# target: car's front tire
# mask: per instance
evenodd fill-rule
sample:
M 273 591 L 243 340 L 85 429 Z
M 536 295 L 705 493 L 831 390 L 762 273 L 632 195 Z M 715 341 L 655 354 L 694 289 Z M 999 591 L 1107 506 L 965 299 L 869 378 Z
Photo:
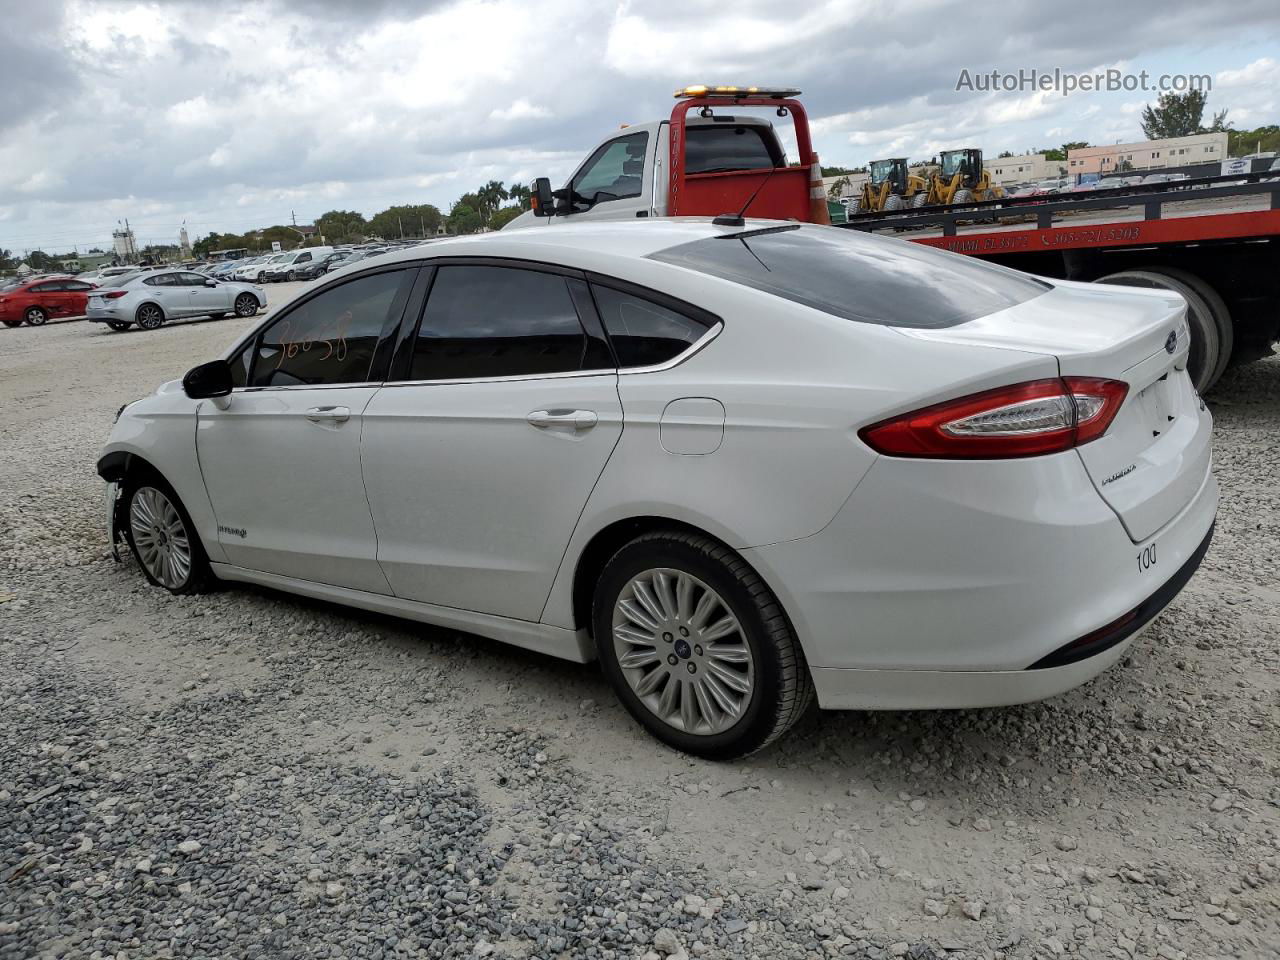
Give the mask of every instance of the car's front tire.
M 124 527 L 127 541 L 144 574 L 150 583 L 178 595 L 200 592 L 207 588 L 212 579 L 208 561 L 190 517 L 172 489 L 158 477 L 143 477 L 129 484 L 124 491 Z
M 48 316 L 47 312 L 43 308 L 37 307 L 29 307 L 24 314 L 24 321 L 31 326 L 39 326 L 43 325 L 47 322 Z
M 237 316 L 242 318 L 254 316 L 260 308 L 257 298 L 248 293 L 242 293 L 236 299 L 234 305 L 234 309 Z
M 135 321 L 141 329 L 152 330 L 159 328 L 165 321 L 164 313 L 158 305 L 151 303 L 146 303 L 139 306 L 135 314 Z
M 780 737 L 802 716 L 812 701 L 812 682 L 800 644 L 777 598 L 751 567 L 731 549 L 706 536 L 678 531 L 648 533 L 626 544 L 607 563 L 596 584 L 592 613 L 593 632 L 602 668 L 627 710 L 657 738 L 680 750 L 714 760 L 730 760 L 758 750 Z

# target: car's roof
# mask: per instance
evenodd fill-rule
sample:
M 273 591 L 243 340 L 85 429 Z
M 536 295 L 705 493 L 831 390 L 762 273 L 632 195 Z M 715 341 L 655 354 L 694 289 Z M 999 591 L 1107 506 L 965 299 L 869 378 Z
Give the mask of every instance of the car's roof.
M 555 225 L 539 223 L 527 227 L 439 240 L 427 245 L 391 250 L 378 256 L 385 263 L 456 256 L 517 258 L 557 263 L 606 258 L 636 259 L 678 245 L 713 236 L 790 224 L 790 221 L 747 220 L 744 226 L 717 226 L 708 218 L 659 218 L 631 221 L 591 221 Z

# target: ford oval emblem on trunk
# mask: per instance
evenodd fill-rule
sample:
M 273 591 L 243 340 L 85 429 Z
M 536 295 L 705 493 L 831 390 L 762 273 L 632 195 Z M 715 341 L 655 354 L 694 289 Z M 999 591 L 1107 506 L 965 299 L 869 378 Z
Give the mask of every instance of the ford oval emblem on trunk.
M 1168 354 L 1172 354 L 1175 352 L 1177 345 L 1177 331 L 1175 330 L 1170 333 L 1165 342 L 1164 347 Z

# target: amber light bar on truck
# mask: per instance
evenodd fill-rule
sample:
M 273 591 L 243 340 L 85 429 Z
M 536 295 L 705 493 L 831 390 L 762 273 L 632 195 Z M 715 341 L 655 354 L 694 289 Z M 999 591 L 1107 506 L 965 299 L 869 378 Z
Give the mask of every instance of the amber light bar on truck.
M 792 98 L 801 95 L 801 90 L 793 88 L 774 88 L 750 86 L 708 85 L 689 85 L 674 92 L 675 99 L 711 97 L 742 98 L 755 97 L 778 98 Z

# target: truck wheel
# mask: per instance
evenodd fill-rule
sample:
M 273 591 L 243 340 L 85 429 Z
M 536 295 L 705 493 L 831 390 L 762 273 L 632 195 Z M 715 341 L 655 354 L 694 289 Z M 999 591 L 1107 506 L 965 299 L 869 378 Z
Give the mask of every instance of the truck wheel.
M 1234 328 L 1229 308 L 1223 299 L 1211 285 L 1197 275 L 1179 268 L 1161 266 L 1152 268 L 1152 272 L 1158 272 L 1182 282 L 1199 294 L 1206 304 L 1216 326 L 1219 340 L 1218 361 L 1209 384 L 1211 388 L 1226 370 L 1232 358 L 1234 346 Z
M 927 205 L 928 195 L 926 191 L 920 190 L 915 193 L 911 198 L 910 205 L 911 209 L 918 209 Z
M 973 198 L 970 190 L 963 188 L 957 190 L 953 197 L 952 202 L 954 204 L 961 204 L 971 202 Z
M 1100 278 L 1094 282 L 1107 284 L 1162 289 L 1178 293 L 1187 303 L 1187 318 L 1191 337 L 1188 370 L 1196 390 L 1203 394 L 1213 384 L 1220 357 L 1220 344 L 1217 325 L 1205 300 L 1191 286 L 1163 272 L 1163 267 L 1141 270 L 1126 270 Z

